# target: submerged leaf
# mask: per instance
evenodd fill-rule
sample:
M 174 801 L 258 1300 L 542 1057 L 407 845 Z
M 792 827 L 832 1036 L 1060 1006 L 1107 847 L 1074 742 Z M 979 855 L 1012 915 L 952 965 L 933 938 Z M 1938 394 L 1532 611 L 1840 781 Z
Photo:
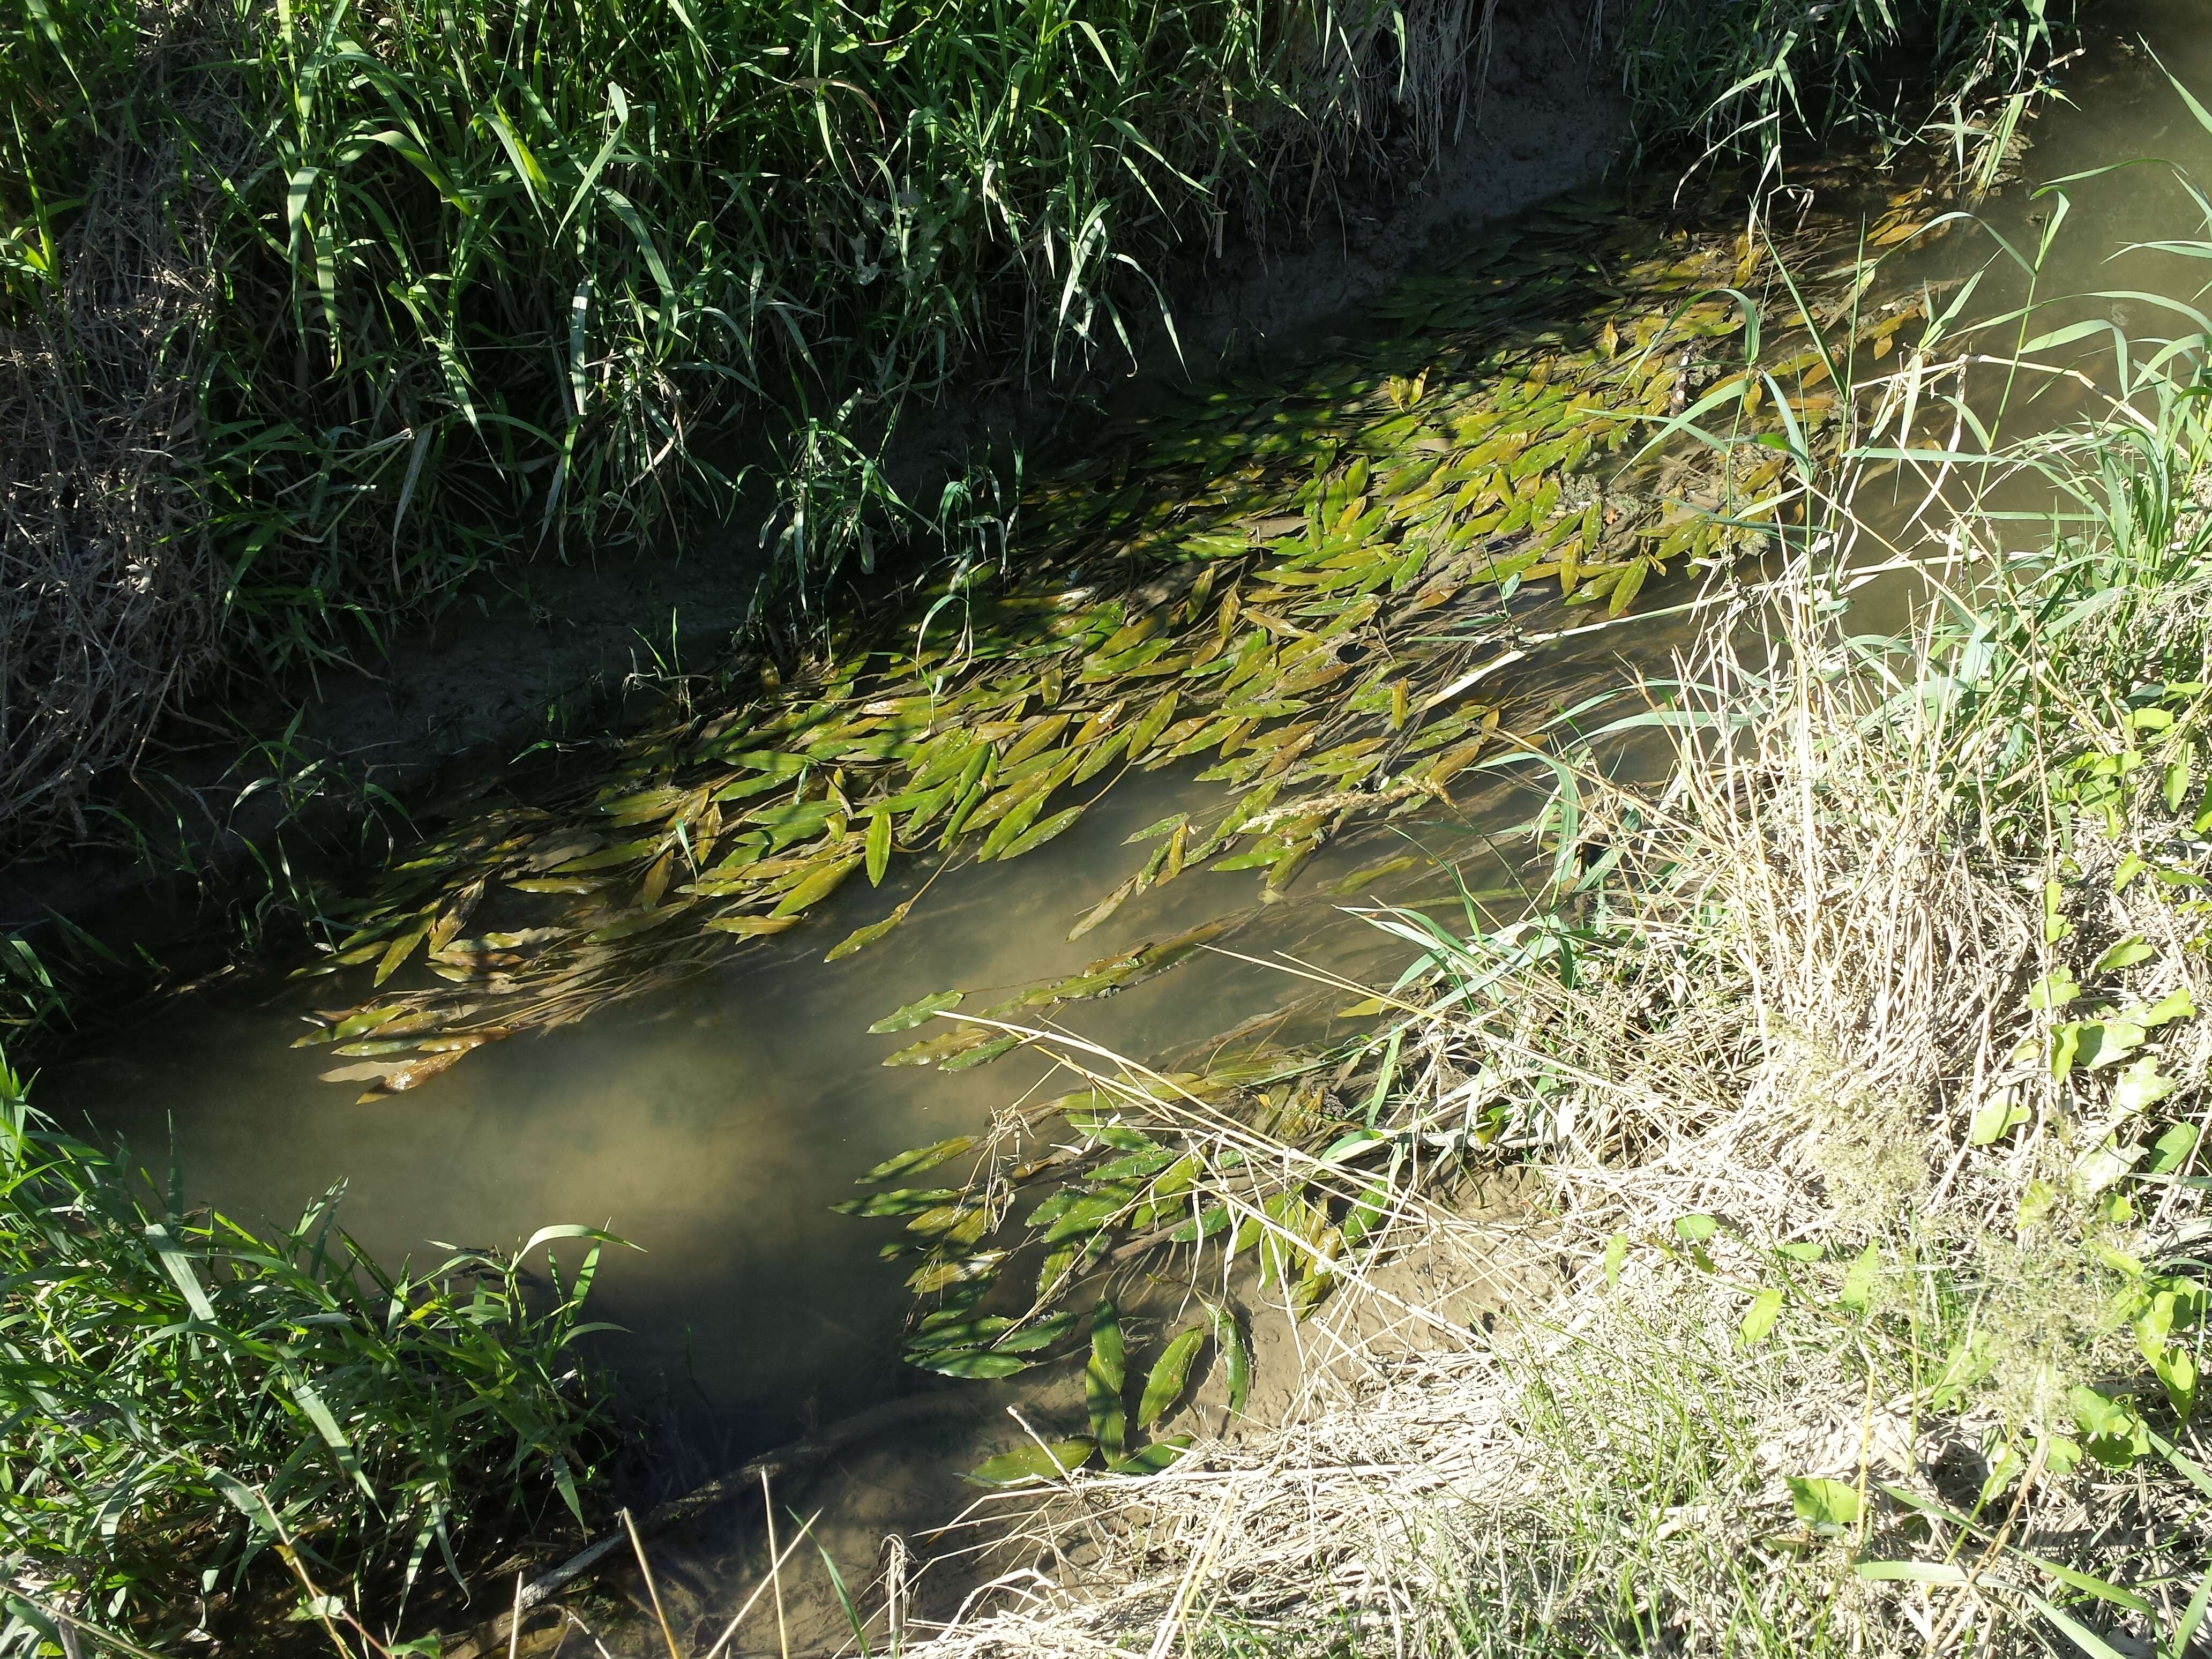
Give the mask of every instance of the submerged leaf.
M 1111 1462 L 1109 1466 L 1117 1473 L 1144 1474 L 1158 1474 L 1170 1467 L 1182 1457 L 1193 1443 L 1193 1436 L 1180 1434 L 1152 1443 L 1135 1453 Z
M 1203 1328 L 1193 1327 L 1176 1335 L 1152 1367 L 1144 1389 L 1138 1414 L 1139 1426 L 1148 1430 L 1173 1407 L 1189 1384 L 1193 1364 L 1206 1336 Z
M 781 933 L 799 925 L 803 918 L 797 916 L 773 916 L 741 915 L 714 918 L 705 924 L 708 929 L 743 937 L 765 936 Z
M 1030 1368 L 1036 1362 L 1000 1352 L 969 1351 L 909 1356 L 910 1362 L 920 1369 L 955 1377 L 991 1379 L 1007 1377 Z
M 1139 888 L 1140 877 L 1132 876 L 1079 921 L 1066 937 L 1071 942 L 1081 937 L 1109 919 Z
M 1122 1333 L 1117 1312 L 1111 1300 L 1102 1297 L 1094 1309 L 1091 1323 L 1091 1352 L 1085 1371 L 1086 1402 L 1097 1443 L 1111 1463 L 1123 1455 L 1126 1436 L 1126 1415 L 1121 1396 L 1125 1380 Z
M 1209 1312 L 1217 1343 L 1223 1358 L 1228 1412 L 1231 1417 L 1242 1415 L 1249 1399 L 1252 1365 L 1250 1346 L 1236 1313 L 1227 1306 L 1214 1306 Z
M 964 1477 L 972 1483 L 989 1486 L 1003 1486 L 1060 1480 L 1088 1462 L 1096 1449 L 1096 1443 L 1089 1437 L 1076 1437 L 1046 1445 L 1033 1443 L 988 1460 Z
M 858 951 L 886 935 L 903 921 L 915 901 L 909 900 L 896 908 L 887 916 L 879 921 L 857 928 L 826 954 L 824 962 L 835 962 Z

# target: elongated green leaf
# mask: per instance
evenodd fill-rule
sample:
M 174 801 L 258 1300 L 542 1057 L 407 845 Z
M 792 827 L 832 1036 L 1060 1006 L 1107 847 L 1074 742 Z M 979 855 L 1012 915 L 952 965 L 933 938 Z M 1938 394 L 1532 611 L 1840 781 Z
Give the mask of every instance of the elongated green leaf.
M 1140 1401 L 1138 1416 L 1138 1426 L 1148 1430 L 1174 1407 L 1189 1385 L 1193 1364 L 1206 1336 L 1204 1328 L 1194 1327 L 1181 1333 L 1171 1341 L 1151 1370 Z
M 918 1173 L 934 1167 L 960 1155 L 975 1145 L 975 1136 L 962 1135 L 944 1139 L 927 1146 L 906 1151 L 881 1162 L 857 1179 L 860 1183 L 873 1183 L 902 1174 Z
M 1020 1047 L 1025 1039 L 1015 1034 L 1001 1034 L 968 1048 L 941 1062 L 939 1069 L 948 1073 L 956 1073 L 987 1064 Z
M 1086 1403 L 1097 1443 L 1110 1463 L 1123 1456 L 1126 1440 L 1126 1415 L 1122 1395 L 1125 1379 L 1122 1333 L 1117 1312 L 1110 1299 L 1103 1298 L 1095 1305 L 1091 1323 L 1091 1352 L 1085 1370 Z
M 1079 1437 L 1043 1446 L 1032 1443 L 986 1461 L 965 1477 L 974 1484 L 988 1486 L 1005 1486 L 1060 1480 L 1088 1462 L 1097 1447 L 1093 1439 Z
M 948 1011 L 958 1006 L 964 997 L 964 992 L 955 989 L 938 993 L 905 1006 L 867 1027 L 869 1034 L 885 1035 L 904 1031 L 917 1027 L 939 1012 Z
M 1853 1569 L 1858 1577 L 1875 1581 L 1906 1582 L 1960 1586 L 1967 1582 L 1965 1570 L 1952 1563 L 1884 1560 L 1858 1562 Z
M 878 940 L 898 926 L 904 919 L 914 901 L 910 900 L 899 906 L 883 920 L 855 929 L 825 955 L 824 962 L 835 962 L 855 953 Z
M 1193 1443 L 1193 1436 L 1182 1434 L 1151 1443 L 1135 1453 L 1109 1462 L 1109 1467 L 1118 1473 L 1147 1474 L 1158 1474 L 1179 1461 Z
M 180 1247 L 164 1223 L 147 1223 L 144 1234 L 154 1245 L 164 1268 L 179 1290 L 195 1318 L 211 1323 L 216 1322 L 216 1313 L 185 1251 Z
M 831 1206 L 836 1212 L 862 1217 L 915 1215 L 951 1202 L 960 1196 L 955 1190 L 902 1188 L 846 1200 Z M 909 1170 L 918 1166 L 909 1164 L 902 1168 Z M 882 1178 L 872 1174 L 867 1179 Z
M 890 813 L 879 805 L 872 814 L 866 836 L 865 857 L 867 878 L 872 887 L 879 884 L 887 868 L 890 851 L 892 823 Z
M 805 910 L 830 895 L 862 861 L 858 858 L 839 857 L 823 864 L 794 886 L 770 912 L 771 918 L 788 916 Z
M 920 1369 L 952 1376 L 974 1379 L 993 1379 L 1012 1376 L 1030 1368 L 1035 1362 L 1002 1352 L 970 1352 L 925 1353 L 909 1358 Z
M 1081 805 L 1064 810 L 1036 823 L 1009 843 L 999 854 L 1001 860 L 1017 858 L 1053 839 L 1074 823 L 1085 810 Z
M 1015 1331 L 992 1344 L 995 1352 L 1011 1353 L 1032 1352 L 1051 1346 L 1071 1334 L 1077 1322 L 1078 1316 L 1073 1311 L 1064 1311 Z

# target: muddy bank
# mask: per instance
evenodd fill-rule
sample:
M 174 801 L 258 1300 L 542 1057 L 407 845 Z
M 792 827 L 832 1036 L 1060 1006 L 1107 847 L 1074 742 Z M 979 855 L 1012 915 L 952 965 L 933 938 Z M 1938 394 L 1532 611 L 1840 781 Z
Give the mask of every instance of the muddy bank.
M 202 698 L 169 721 L 155 753 L 109 794 L 95 840 L 54 856 L 0 866 L 0 930 L 37 938 L 57 914 L 101 933 L 144 928 L 139 895 L 164 877 L 191 897 L 252 872 L 255 854 L 298 808 L 271 780 L 312 772 L 321 787 L 303 820 L 345 835 L 370 811 L 373 789 L 405 799 L 434 792 L 441 775 L 609 722 L 632 679 L 726 662 L 732 635 L 746 626 L 764 568 L 750 534 L 734 525 L 690 544 L 598 564 L 539 562 L 477 574 L 435 626 L 397 637 L 386 655 L 331 667 L 281 694 Z M 1522 17 L 1498 16 L 1482 98 L 1436 171 L 1395 204 L 1340 203 L 1312 246 L 1288 253 L 1231 246 L 1170 299 L 1176 337 L 1157 332 L 1140 373 L 1172 377 L 1263 351 L 1310 331 L 1480 226 L 1600 175 L 1616 155 L 1621 121 L 1583 7 L 1558 0 Z M 1065 417 L 1107 382 L 1099 377 L 1070 391 L 994 397 L 948 410 L 901 445 L 893 458 L 894 481 L 910 499 L 930 500 L 948 470 L 980 446 L 1050 447 L 1065 441 Z

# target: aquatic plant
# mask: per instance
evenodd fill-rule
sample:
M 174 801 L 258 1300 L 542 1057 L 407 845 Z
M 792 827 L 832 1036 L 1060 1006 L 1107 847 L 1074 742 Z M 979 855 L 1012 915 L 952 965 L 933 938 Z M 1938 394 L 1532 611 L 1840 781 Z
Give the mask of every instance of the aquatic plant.
M 123 1643 L 164 1650 L 191 1632 L 234 1632 L 291 1609 L 334 1632 L 374 1622 L 387 1641 L 422 1572 L 459 1574 L 468 1553 L 585 1526 L 611 1432 L 601 1382 L 575 1346 L 604 1234 L 577 1227 L 546 1228 L 515 1254 L 453 1250 L 427 1268 L 380 1269 L 337 1226 L 335 1188 L 286 1231 L 257 1231 L 166 1195 L 128 1161 L 62 1134 L 30 1104 L 22 1082 L 0 1064 L 0 1651 L 69 1653 Z M 572 1277 L 548 1261 L 542 1285 L 522 1264 L 542 1243 L 586 1240 L 586 1252 Z
M 484 805 L 396 862 L 348 935 L 308 973 L 367 972 L 380 994 L 328 1012 L 313 1035 L 356 1062 L 331 1074 L 388 1093 L 419 1085 L 486 1042 L 571 1019 L 721 958 L 729 943 L 782 933 L 851 881 L 882 882 L 896 857 L 1016 859 L 1065 831 L 1119 775 L 1211 756 L 1199 780 L 1227 785 L 1218 806 L 1172 816 L 1139 835 L 1157 843 L 1143 866 L 1073 921 L 1080 935 L 1139 892 L 1197 867 L 1260 872 L 1261 902 L 1282 897 L 1318 848 L 1354 826 L 1435 804 L 1515 740 L 1489 680 L 1537 641 L 1510 602 L 1543 582 L 1571 606 L 1620 617 L 1656 575 L 1769 544 L 1803 511 L 1789 451 L 1687 436 L 1705 420 L 1820 448 L 1839 430 L 1836 368 L 1854 350 L 1881 358 L 1919 326 L 1919 297 L 1860 307 L 1857 221 L 1820 216 L 1790 244 L 1806 259 L 1844 260 L 1817 305 L 1752 333 L 1730 285 L 1773 264 L 1734 230 L 1672 234 L 1604 190 L 1554 204 L 1385 301 L 1356 367 L 1340 359 L 1254 380 L 1160 392 L 1103 429 L 1088 460 L 1031 483 L 1005 574 L 979 566 L 920 595 L 904 615 L 851 625 L 793 680 L 735 707 L 684 706 L 594 755 L 589 787 Z M 1121 988 L 1188 955 L 1196 935 L 1103 962 L 1020 1001 L 1024 1018 Z M 1018 1041 L 972 1026 L 930 1038 L 889 1063 L 981 1064 Z M 1876 240 L 1896 243 L 1937 211 L 1921 191 L 1879 200 Z M 829 948 L 830 960 L 865 948 L 912 915 L 919 893 Z

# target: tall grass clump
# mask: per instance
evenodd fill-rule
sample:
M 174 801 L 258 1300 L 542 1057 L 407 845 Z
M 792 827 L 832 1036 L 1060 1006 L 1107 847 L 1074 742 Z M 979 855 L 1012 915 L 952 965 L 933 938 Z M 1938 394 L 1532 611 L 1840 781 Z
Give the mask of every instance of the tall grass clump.
M 459 1250 L 426 1271 L 379 1269 L 336 1224 L 334 1190 L 285 1231 L 255 1231 L 161 1194 L 127 1161 L 62 1134 L 29 1103 L 22 1081 L 0 1067 L 0 1599 L 7 1613 L 0 1652 L 78 1652 L 123 1642 L 163 1652 L 182 1639 L 268 1639 L 287 1617 L 317 1620 L 334 1632 L 374 1622 L 386 1642 L 423 1572 L 454 1575 L 490 1547 L 581 1529 L 612 1435 L 600 1382 L 575 1349 L 597 1257 L 594 1242 L 574 1277 L 535 1285 L 520 1259 L 549 1238 L 601 1237 L 574 1227 L 547 1229 L 515 1256 Z
M 1160 283 L 1237 234 L 1267 239 L 1327 215 L 1347 179 L 1417 174 L 1465 118 L 1479 9 L 1471 0 L 1071 8 L 1060 0 L 803 5 L 776 0 L 656 0 L 641 11 L 592 0 L 301 0 L 273 12 L 235 0 L 45 0 L 0 20 L 0 826 L 67 818 L 94 775 L 130 760 L 176 695 L 223 666 L 273 672 L 358 648 L 486 562 L 553 549 L 579 557 L 741 517 L 757 526 L 777 579 L 803 597 L 914 520 L 884 479 L 884 447 L 904 413 L 978 384 L 1045 380 L 1133 343 L 1161 309 Z
M 1961 173 L 1986 185 L 2004 160 L 2042 72 L 2072 33 L 2073 0 L 1746 0 L 1746 3 L 1712 3 L 1708 0 L 1627 0 L 1611 22 L 1634 151 L 1640 156 L 1750 161 L 1778 179 L 1785 149 L 1844 142 L 1893 147 L 1935 131 L 1955 148 Z

